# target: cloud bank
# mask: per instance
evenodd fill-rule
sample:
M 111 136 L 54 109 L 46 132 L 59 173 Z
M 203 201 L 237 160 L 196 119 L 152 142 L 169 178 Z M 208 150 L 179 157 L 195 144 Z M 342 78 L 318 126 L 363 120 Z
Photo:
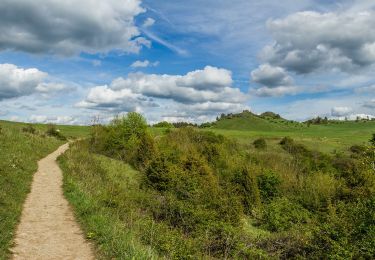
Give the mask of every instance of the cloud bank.
M 141 0 L 79 0 L 50 1 L 38 0 L 1 0 L 0 5 L 0 50 L 6 50 L 21 51 L 31 53 L 41 53 L 65 55 L 73 55 L 81 52 L 94 53 L 105 53 L 115 50 L 125 53 L 137 53 L 143 45 L 149 46 L 150 42 L 141 37 L 138 29 L 134 23 L 134 18 L 145 11 L 141 6 Z

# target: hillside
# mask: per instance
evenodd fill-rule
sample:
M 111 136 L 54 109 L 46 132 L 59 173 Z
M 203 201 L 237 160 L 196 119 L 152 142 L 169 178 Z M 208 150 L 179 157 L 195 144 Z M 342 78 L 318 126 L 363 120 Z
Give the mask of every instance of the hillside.
M 254 131 L 263 131 L 286 130 L 290 129 L 293 127 L 303 127 L 303 125 L 295 122 L 290 121 L 280 118 L 276 118 L 264 116 L 264 117 L 256 115 L 247 111 L 237 114 L 230 114 L 222 117 L 217 120 L 212 128 L 231 130 Z
M 242 143 L 250 143 L 257 138 L 262 137 L 268 139 L 276 144 L 282 138 L 286 136 L 292 137 L 308 146 L 311 149 L 326 152 L 331 152 L 336 150 L 347 151 L 348 147 L 355 144 L 362 144 L 368 141 L 368 137 L 375 131 L 375 121 L 328 121 L 327 124 L 309 124 L 290 121 L 281 118 L 265 117 L 259 116 L 248 112 L 222 117 L 210 127 L 209 130 L 230 137 L 235 138 Z

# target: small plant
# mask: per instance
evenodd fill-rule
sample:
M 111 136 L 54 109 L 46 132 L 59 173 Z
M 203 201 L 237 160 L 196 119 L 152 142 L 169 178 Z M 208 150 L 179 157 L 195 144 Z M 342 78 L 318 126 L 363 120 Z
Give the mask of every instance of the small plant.
M 375 132 L 372 137 L 369 141 L 370 141 L 371 145 L 375 146 Z
M 254 147 L 257 149 L 266 149 L 267 145 L 265 139 L 263 138 L 258 138 L 260 139 L 256 139 L 253 143 Z
M 37 133 L 36 132 L 36 129 L 30 124 L 28 124 L 28 125 L 22 128 L 22 131 L 26 133 L 33 134 Z
M 52 124 L 49 124 L 47 129 L 46 134 L 49 136 L 54 137 L 60 140 L 64 140 L 63 141 L 67 140 L 67 138 L 61 134 L 60 130 L 56 128 L 56 126 Z

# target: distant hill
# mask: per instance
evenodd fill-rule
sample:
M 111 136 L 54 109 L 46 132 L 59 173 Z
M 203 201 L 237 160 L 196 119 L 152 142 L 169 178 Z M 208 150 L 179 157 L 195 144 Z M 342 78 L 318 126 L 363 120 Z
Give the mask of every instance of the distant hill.
M 258 115 L 246 110 L 241 113 L 235 114 L 221 115 L 213 125 L 212 127 L 219 129 L 236 130 L 259 131 L 282 130 L 287 130 L 293 127 L 294 128 L 298 126 L 303 127 L 302 124 L 284 119 L 279 115 L 275 113 L 271 112 L 266 112 L 260 115 Z

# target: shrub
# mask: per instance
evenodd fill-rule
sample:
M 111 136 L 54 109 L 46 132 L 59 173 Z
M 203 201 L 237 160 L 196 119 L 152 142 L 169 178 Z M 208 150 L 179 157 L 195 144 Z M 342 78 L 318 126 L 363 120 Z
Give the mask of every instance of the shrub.
M 255 209 L 259 207 L 261 203 L 260 200 L 260 194 L 258 186 L 257 181 L 254 174 L 252 174 L 248 168 L 243 168 L 235 174 L 234 178 L 234 182 L 238 185 L 238 192 L 241 196 L 243 205 L 244 205 L 245 212 L 249 214 Z
M 155 152 L 154 141 L 150 134 L 149 134 L 146 121 L 142 115 L 134 112 L 130 112 L 124 117 L 114 119 L 109 126 L 103 126 L 97 125 L 92 127 L 91 140 L 92 148 L 96 151 L 111 157 L 122 160 L 131 164 L 138 169 L 145 168 Z
M 308 223 L 310 219 L 310 213 L 299 204 L 293 202 L 284 197 L 280 198 L 276 198 L 269 204 L 265 207 L 263 220 L 264 222 L 264 226 L 269 230 L 275 232 L 286 231 L 295 225 L 301 224 Z
M 30 124 L 28 124 L 28 125 L 22 128 L 22 131 L 26 133 L 34 134 L 36 133 L 36 129 Z
M 375 146 L 375 132 L 372 136 L 372 137 L 369 141 L 372 146 Z
M 258 138 L 260 139 L 256 139 L 253 143 L 254 147 L 258 149 L 266 149 L 267 145 L 265 139 L 263 138 Z
M 280 195 L 280 187 L 281 182 L 280 178 L 277 174 L 272 171 L 266 171 L 266 172 L 258 176 L 257 177 L 258 185 L 262 199 L 266 201 L 272 200 L 274 198 Z
M 362 145 L 354 145 L 350 147 L 350 151 L 355 154 L 362 154 L 366 151 L 366 147 Z
M 56 128 L 56 126 L 52 124 L 48 124 L 46 133 L 48 136 L 54 137 L 58 139 L 63 141 L 67 140 L 67 138 L 61 134 L 60 130 Z

